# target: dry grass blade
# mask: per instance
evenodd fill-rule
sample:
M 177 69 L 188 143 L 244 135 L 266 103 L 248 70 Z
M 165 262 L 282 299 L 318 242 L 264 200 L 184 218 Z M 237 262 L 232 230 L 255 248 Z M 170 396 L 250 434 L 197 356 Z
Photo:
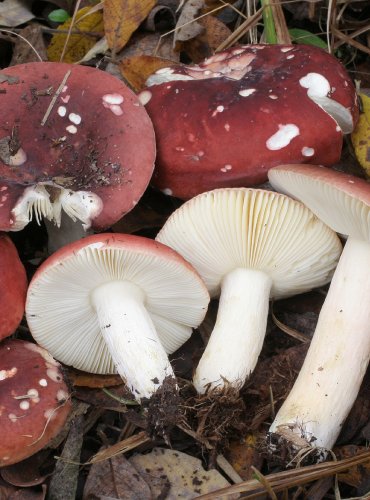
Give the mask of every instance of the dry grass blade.
M 294 338 L 304 343 L 306 343 L 310 341 L 310 339 L 305 336 L 305 335 L 294 329 L 289 327 L 283 323 L 278 319 L 277 318 L 274 313 L 272 309 L 271 312 L 271 316 L 274 323 L 277 327 L 285 333 Z
M 356 456 L 334 462 L 324 463 L 281 472 L 264 476 L 264 484 L 259 480 L 255 479 L 251 480 L 215 491 L 212 493 L 204 495 L 198 497 L 199 500 L 215 500 L 222 495 L 230 495 L 238 493 L 243 493 L 243 498 L 257 498 L 268 491 L 264 485 L 267 481 L 270 489 L 272 487 L 274 494 L 294 487 L 299 486 L 337 474 L 357 465 L 364 464 L 370 462 L 370 450 Z
M 285 17 L 284 12 L 281 5 L 280 0 L 276 0 L 270 3 L 271 10 L 274 21 L 277 38 L 277 43 L 284 44 L 291 44 L 291 39 L 287 25 Z
M 256 26 L 261 19 L 262 18 L 263 8 L 260 8 L 256 13 L 245 20 L 227 39 L 218 46 L 215 52 L 219 52 L 225 49 L 230 47 L 234 44 L 241 38 L 251 29 Z
M 353 39 L 351 36 L 346 35 L 336 28 L 332 26 L 331 30 L 333 34 L 334 35 L 345 43 L 347 43 L 357 49 L 365 53 L 370 55 L 370 48 L 369 48 Z
M 80 6 L 81 0 L 77 0 L 73 14 L 71 22 L 67 35 L 64 46 L 62 52 L 60 56 L 60 61 L 63 61 L 67 48 L 68 44 L 71 34 L 73 28 L 75 24 L 76 16 L 78 12 Z
M 98 452 L 91 458 L 87 464 L 93 464 L 108 459 L 136 448 L 140 445 L 150 442 L 151 440 L 147 433 L 144 430 L 119 442 L 105 449 Z

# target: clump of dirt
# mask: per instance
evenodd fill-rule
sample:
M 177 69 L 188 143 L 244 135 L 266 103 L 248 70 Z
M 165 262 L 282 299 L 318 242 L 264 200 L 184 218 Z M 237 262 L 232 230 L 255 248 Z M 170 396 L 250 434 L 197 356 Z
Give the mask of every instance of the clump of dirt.
M 164 379 L 162 384 L 151 398 L 142 402 L 143 408 L 145 408 L 147 423 L 147 432 L 152 439 L 158 438 L 163 438 L 168 445 L 171 443 L 169 438 L 171 431 L 180 421 L 180 414 L 179 407 L 181 400 L 177 383 L 175 378 L 169 376 Z
M 245 420 L 246 409 L 245 404 L 239 393 L 239 390 L 227 384 L 221 391 L 212 389 L 203 394 L 196 394 L 194 388 L 186 387 L 183 392 L 188 394 L 183 396 L 184 402 L 182 406 L 183 412 L 184 427 L 193 432 L 193 437 L 202 444 L 207 443 L 207 447 L 219 450 L 226 446 L 230 439 L 240 437 L 240 434 L 247 431 Z

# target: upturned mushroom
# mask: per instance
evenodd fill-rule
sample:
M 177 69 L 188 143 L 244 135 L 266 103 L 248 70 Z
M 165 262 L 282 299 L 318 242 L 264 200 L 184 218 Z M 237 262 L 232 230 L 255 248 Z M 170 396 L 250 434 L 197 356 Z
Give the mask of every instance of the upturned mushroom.
M 89 236 L 64 247 L 43 262 L 30 283 L 26 303 L 26 314 L 31 333 L 37 342 L 52 353 L 55 358 L 64 363 L 85 371 L 100 374 L 119 373 L 136 399 L 150 398 L 162 385 L 166 377 L 175 378 L 167 355 L 180 347 L 190 336 L 193 328 L 200 324 L 206 312 L 209 300 L 208 292 L 197 272 L 176 252 L 162 244 L 147 238 L 116 233 Z
M 62 429 L 71 410 L 71 405 L 69 391 L 63 377 L 61 367 L 46 350 L 30 342 L 12 339 L 7 339 L 0 344 L 0 357 L 1 361 L 0 374 L 0 425 L 1 429 L 0 450 L 0 467 L 7 466 L 21 461 L 45 447 Z
M 302 201 L 322 220 L 337 232 L 348 237 L 319 316 L 318 322 L 305 360 L 293 387 L 270 428 L 271 450 L 279 443 L 295 454 L 304 447 L 317 447 L 317 461 L 327 456 L 324 449 L 332 448 L 357 395 L 369 361 L 370 353 L 370 310 L 368 306 L 370 299 L 370 183 L 356 177 L 318 166 L 304 165 L 283 165 L 270 170 L 269 179 L 273 187 Z
M 67 232 L 76 232 L 53 246 L 62 246 L 65 242 L 84 236 L 84 231 L 90 228 L 100 231 L 109 227 L 135 206 L 149 183 L 154 168 L 155 150 L 154 130 L 148 114 L 135 95 L 124 83 L 106 72 L 90 67 L 60 63 L 43 62 L 18 65 L 0 71 L 0 106 L 2 113 L 0 128 L 0 229 L 6 231 L 17 231 L 23 229 L 34 217 L 39 223 L 42 218 L 57 226 L 67 226 Z M 73 227 L 72 221 L 76 221 L 77 227 Z
M 202 192 L 221 187 L 253 186 L 266 181 L 268 169 L 282 163 L 316 163 L 331 165 L 340 159 L 343 134 L 352 132 L 358 116 L 356 91 L 345 69 L 337 59 L 321 49 L 306 45 L 240 45 L 216 54 L 198 65 L 175 65 L 157 70 L 147 81 L 147 88 L 139 94 L 154 124 L 158 151 L 152 183 L 167 194 L 186 199 Z
M 21 322 L 24 313 L 27 287 L 27 278 L 25 269 L 19 257 L 16 247 L 10 238 L 4 233 L 0 233 L 0 283 L 1 287 L 0 300 L 0 341 L 13 333 Z
M 185 203 L 169 217 L 156 239 L 174 249 L 193 265 L 203 279 L 212 298 L 220 295 L 219 307 L 215 326 L 195 373 L 194 384 L 199 394 L 211 389 L 222 390 L 226 384 L 241 389 L 247 377 L 254 369 L 264 340 L 270 298 L 280 298 L 304 292 L 327 283 L 331 277 L 341 251 L 341 245 L 337 235 L 324 224 L 304 205 L 286 196 L 270 191 L 242 188 L 225 188 L 201 194 Z

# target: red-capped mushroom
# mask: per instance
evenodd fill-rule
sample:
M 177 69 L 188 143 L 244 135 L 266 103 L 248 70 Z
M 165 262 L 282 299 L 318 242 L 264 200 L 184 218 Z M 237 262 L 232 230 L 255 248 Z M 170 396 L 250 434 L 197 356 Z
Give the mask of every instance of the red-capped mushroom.
M 0 425 L 1 429 L 0 450 L 0 467 L 6 466 L 22 461 L 46 446 L 59 432 L 63 427 L 71 409 L 71 405 L 68 388 L 64 382 L 60 364 L 44 349 L 33 343 L 20 340 L 10 339 L 0 343 L 0 357 L 1 361 L 0 374 Z
M 0 283 L 1 287 L 0 300 L 0 340 L 12 334 L 20 323 L 24 313 L 27 287 L 27 279 L 25 269 L 19 257 L 16 247 L 8 236 L 4 233 L 0 233 Z
M 4 69 L 0 73 L 0 105 L 2 112 L 0 131 L 0 230 L 15 231 L 22 229 L 33 217 L 38 221 L 43 217 L 59 226 L 63 212 L 73 220 L 81 221 L 85 229 L 91 227 L 97 230 L 106 229 L 134 207 L 146 189 L 153 171 L 155 155 L 155 141 L 153 127 L 147 113 L 133 92 L 118 79 L 107 73 L 94 68 L 62 63 L 43 62 L 23 64 Z
M 338 60 L 321 49 L 305 45 L 243 45 L 217 54 L 198 65 L 161 68 L 147 80 L 147 87 L 139 96 L 154 123 L 158 150 L 156 168 L 152 183 L 167 194 L 187 199 L 201 192 L 221 187 L 250 186 L 266 181 L 268 169 L 283 162 L 333 164 L 340 158 L 343 133 L 351 133 L 358 116 L 356 93 L 350 78 Z

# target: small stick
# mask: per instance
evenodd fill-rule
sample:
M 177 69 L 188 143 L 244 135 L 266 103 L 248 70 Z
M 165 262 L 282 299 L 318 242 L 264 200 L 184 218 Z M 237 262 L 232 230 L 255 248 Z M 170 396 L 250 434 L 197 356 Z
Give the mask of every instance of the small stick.
M 49 105 L 43 118 L 41 122 L 41 126 L 44 126 L 53 108 L 58 97 L 62 91 L 65 84 L 71 73 L 71 70 L 68 70 L 63 79 L 61 83 L 57 89 Z

